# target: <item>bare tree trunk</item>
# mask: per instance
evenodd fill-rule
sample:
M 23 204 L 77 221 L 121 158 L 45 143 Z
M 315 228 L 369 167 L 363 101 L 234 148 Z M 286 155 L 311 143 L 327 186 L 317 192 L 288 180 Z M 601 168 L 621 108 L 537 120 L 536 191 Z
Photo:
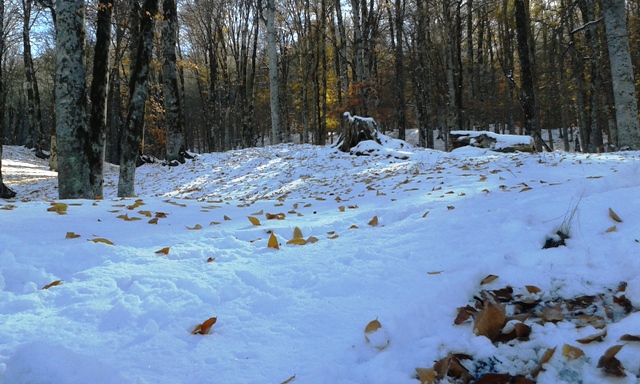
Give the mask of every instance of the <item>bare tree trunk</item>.
M 35 75 L 35 72 L 31 50 L 30 36 L 32 0 L 22 0 L 23 10 L 23 26 L 22 30 L 23 42 L 23 56 L 27 95 L 27 108 L 29 124 L 29 136 L 31 139 L 29 145 L 33 144 L 35 148 L 37 157 L 42 158 L 48 157 L 42 152 L 49 138 L 45 135 L 42 121 L 42 117 L 40 97 L 37 79 Z
M 139 12 L 140 18 L 140 36 L 136 51 L 135 62 L 131 72 L 130 89 L 127 118 L 122 134 L 122 147 L 118 188 L 118 197 L 129 197 L 134 196 L 136 162 L 140 149 L 144 124 L 145 104 L 147 97 L 147 84 L 153 47 L 153 39 L 156 17 L 158 13 L 158 0 L 145 0 L 143 11 L 135 2 L 131 13 Z
M 528 0 L 525 5 L 525 0 L 515 0 L 515 15 L 517 38 L 517 49 L 519 57 L 521 72 L 521 92 L 520 103 L 524 114 L 525 124 L 525 134 L 533 136 L 536 143 L 536 150 L 542 151 L 542 139 L 540 133 L 540 128 L 537 123 L 536 104 L 533 75 L 531 48 L 529 45 L 529 37 L 530 24 L 527 15 Z
M 611 68 L 611 75 L 613 87 L 618 137 L 618 143 L 614 143 L 622 150 L 640 150 L 640 125 L 638 119 L 638 109 L 635 89 L 633 68 L 631 59 L 626 20 L 624 0 L 603 0 L 604 16 Z
M 2 170 L 2 153 L 4 141 L 4 119 L 5 111 L 4 88 L 3 67 L 0 62 L 0 198 L 10 198 L 15 196 L 15 193 L 6 186 L 3 181 Z M 0 1 L 0 53 L 4 51 L 5 34 L 4 33 L 4 1 Z
M 178 22 L 177 9 L 177 5 L 175 0 L 163 0 L 164 21 L 162 31 L 163 64 L 162 71 L 164 106 L 166 117 L 166 159 L 169 164 L 176 162 L 185 163 L 184 151 L 185 151 L 184 129 L 180 115 L 182 111 L 181 99 L 178 87 L 176 64 L 177 59 L 176 54 L 176 43 Z
M 64 199 L 85 197 L 90 195 L 86 149 L 88 137 L 86 115 L 86 85 L 84 49 L 85 35 L 84 0 L 59 0 L 56 5 L 56 127 L 58 158 L 58 182 L 59 198 Z
M 89 122 L 89 141 L 86 149 L 89 169 L 89 188 L 87 198 L 97 198 L 103 196 L 103 167 L 105 155 L 106 115 L 108 90 L 109 58 L 109 52 L 111 40 L 111 29 L 112 5 L 111 0 L 100 0 L 98 7 L 98 18 L 96 34 L 96 41 L 91 89 L 91 114 Z
M 396 117 L 398 129 L 398 139 L 402 140 L 406 140 L 406 114 L 405 91 L 404 62 L 403 46 L 404 20 L 405 4 L 404 0 L 395 0 L 395 41 L 395 81 L 396 79 L 395 89 L 397 106 Z
M 280 118 L 279 85 L 278 82 L 278 64 L 275 25 L 275 10 L 276 12 L 275 0 L 267 0 L 267 46 L 269 66 L 270 97 L 271 121 L 272 131 L 271 129 L 272 144 L 278 144 L 282 142 L 282 136 Z

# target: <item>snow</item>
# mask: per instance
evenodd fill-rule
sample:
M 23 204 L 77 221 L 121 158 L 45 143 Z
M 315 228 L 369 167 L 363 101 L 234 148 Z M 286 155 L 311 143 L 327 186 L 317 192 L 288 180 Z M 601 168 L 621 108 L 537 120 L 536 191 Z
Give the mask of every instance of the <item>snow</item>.
M 532 136 L 525 135 L 521 135 L 499 134 L 493 132 L 487 131 L 451 131 L 451 134 L 472 137 L 477 137 L 482 135 L 487 136 L 495 140 L 495 143 L 491 143 L 491 149 L 498 150 L 513 147 L 524 146 L 528 146 L 532 144 L 533 140 Z
M 616 356 L 626 369 L 626 377 L 616 379 L 597 368 L 598 359 L 625 334 L 640 335 L 640 313 L 634 312 L 608 323 L 605 341 L 581 345 L 576 340 L 600 332 L 591 326 L 579 328 L 567 321 L 542 323 L 526 320 L 532 329 L 529 340 L 495 344 L 483 336 L 475 336 L 472 322 L 454 326 L 457 308 L 472 304 L 479 291 L 513 286 L 514 294 L 525 292 L 525 285 L 537 286 L 545 300 L 615 292 L 622 281 L 627 283 L 625 295 L 637 309 L 640 305 L 640 152 L 595 155 L 562 153 L 502 154 L 466 146 L 450 153 L 385 143 L 386 151 L 356 158 L 326 146 L 282 145 L 203 155 L 177 168 L 148 163 L 137 170 L 136 199 L 116 198 L 117 166 L 108 165 L 103 201 L 69 200 L 65 215 L 47 210 L 57 198 L 56 174 L 22 147 L 4 147 L 3 171 L 7 184 L 19 194 L 17 200 L 0 200 L 0 383 L 281 383 L 293 377 L 290 383 L 419 383 L 415 368 L 428 368 L 451 352 L 473 355 L 476 371 L 483 364 L 497 373 L 529 375 L 548 348 L 559 347 L 537 378 L 537 383 L 638 383 L 640 342 L 628 342 Z M 561 228 L 570 231 L 565 246 L 542 250 L 543 244 Z M 570 361 L 559 352 L 565 343 L 582 349 L 586 356 Z M 218 317 L 208 335 L 190 334 L 194 327 L 211 317 Z M 296 227 L 315 244 L 287 245 Z M 365 327 L 377 318 L 382 328 L 365 335 Z M 272 231 L 280 243 L 279 250 L 266 246 Z M 266 213 L 287 215 L 284 220 L 267 220 Z M 481 287 L 480 282 L 491 273 L 499 278 Z M 152 225 L 147 222 L 159 212 L 167 214 Z M 616 222 L 610 216 L 609 207 L 624 221 Z M 141 220 L 126 221 L 116 216 L 125 214 Z M 252 225 L 249 215 L 259 219 L 261 226 Z M 43 291 L 44 286 L 58 280 L 62 282 Z M 114 245 L 88 240 L 109 239 Z M 155 252 L 170 246 L 168 255 Z M 406 159 L 388 155 L 399 151 Z M 80 236 L 66 239 L 68 231 Z M 378 226 L 368 225 L 377 216 Z

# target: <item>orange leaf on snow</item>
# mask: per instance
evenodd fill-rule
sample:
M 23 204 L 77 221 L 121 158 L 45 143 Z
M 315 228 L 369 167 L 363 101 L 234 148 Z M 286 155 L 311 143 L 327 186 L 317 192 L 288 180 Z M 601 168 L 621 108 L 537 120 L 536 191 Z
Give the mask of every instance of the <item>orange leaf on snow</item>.
M 65 238 L 68 239 L 72 239 L 81 237 L 82 236 L 73 232 L 67 232 Z
M 495 275 L 489 275 L 483 279 L 480 284 L 480 285 L 484 285 L 494 281 L 499 277 Z
M 422 384 L 432 384 L 436 383 L 437 376 L 437 372 L 432 368 L 415 368 L 416 371 L 418 375 L 418 379 L 421 383 Z
M 170 250 L 170 247 L 165 247 L 157 251 L 154 252 L 157 254 L 161 254 L 168 255 Z
M 474 333 L 479 336 L 484 336 L 493 342 L 495 341 L 506 322 L 506 312 L 504 307 L 498 304 L 493 303 L 489 301 L 486 301 L 484 307 L 476 316 L 474 324 Z
M 585 356 L 585 354 L 580 348 L 576 347 L 566 344 L 564 344 L 562 350 L 562 355 L 568 359 L 570 361 L 575 360 L 583 356 Z
M 44 286 L 42 289 L 42 290 L 46 290 L 52 287 L 60 285 L 62 282 L 62 280 L 57 280 L 53 282 Z
M 248 216 L 248 220 L 255 226 L 259 226 L 261 225 L 260 220 L 252 216 Z
M 191 333 L 194 334 L 200 334 L 204 335 L 209 333 L 212 326 L 216 323 L 217 319 L 216 317 L 213 317 L 208 319 L 204 322 L 202 324 L 198 324 Z
M 267 244 L 268 248 L 272 248 L 278 250 L 279 250 L 279 246 L 278 241 L 274 233 L 271 233 L 270 237 Z
M 109 245 L 114 245 L 114 243 L 109 240 L 105 238 L 93 238 L 95 239 L 90 239 L 87 241 L 91 241 L 95 243 L 103 243 Z

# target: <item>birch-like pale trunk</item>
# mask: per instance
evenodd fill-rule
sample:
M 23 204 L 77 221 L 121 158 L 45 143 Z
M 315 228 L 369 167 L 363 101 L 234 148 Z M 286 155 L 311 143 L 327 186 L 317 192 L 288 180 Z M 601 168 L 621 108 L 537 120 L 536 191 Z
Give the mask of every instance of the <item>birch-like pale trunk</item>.
M 84 49 L 85 43 L 85 0 L 57 0 L 56 5 L 56 126 L 58 157 L 58 190 L 60 199 L 82 198 L 88 196 L 89 188 L 88 178 L 89 170 L 87 164 L 86 150 L 87 136 L 86 103 L 86 78 Z
M 606 32 L 611 70 L 618 138 L 617 147 L 624 150 L 640 150 L 640 124 L 638 118 L 638 110 L 634 79 L 626 21 L 625 0 L 604 0 L 603 3 Z
M 166 161 L 171 164 L 176 161 L 181 163 L 185 163 L 184 150 L 184 130 L 180 116 L 181 110 L 181 101 L 178 86 L 176 63 L 177 61 L 176 51 L 178 18 L 177 15 L 177 5 L 175 0 L 163 0 L 163 5 L 164 19 L 162 32 L 163 65 L 162 69 L 163 89 L 164 104 L 166 125 Z
M 109 70 L 109 52 L 111 41 L 111 22 L 113 5 L 110 0 L 99 0 L 98 7 L 96 37 L 96 43 L 94 51 L 93 76 L 91 86 L 91 113 L 89 121 L 89 133 L 87 149 L 87 156 L 89 171 L 89 189 L 87 198 L 95 199 L 103 196 L 103 185 L 105 150 L 106 120 Z
M 272 144 L 277 144 L 282 142 L 281 126 L 280 119 L 280 111 L 278 75 L 278 67 L 277 50 L 275 30 L 275 0 L 268 0 L 267 5 L 267 45 L 269 69 L 270 95 L 271 123 L 271 135 Z
M 158 0 L 145 0 L 144 7 L 140 13 L 140 7 L 134 6 L 133 12 L 139 12 L 140 22 L 140 31 L 132 31 L 139 34 L 134 65 L 131 71 L 129 103 L 126 122 L 122 134 L 122 150 L 120 160 L 120 169 L 118 187 L 118 197 L 130 197 L 135 196 L 135 182 L 136 160 L 138 159 L 144 126 L 145 104 L 147 97 L 147 85 L 153 48 L 153 41 L 156 17 L 158 13 Z

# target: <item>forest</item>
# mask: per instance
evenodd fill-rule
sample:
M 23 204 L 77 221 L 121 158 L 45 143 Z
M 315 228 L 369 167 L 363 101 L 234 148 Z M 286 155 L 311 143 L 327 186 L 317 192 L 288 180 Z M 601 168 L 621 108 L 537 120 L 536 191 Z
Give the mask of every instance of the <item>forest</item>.
M 322 145 L 335 142 L 345 128 L 344 113 L 374 117 L 381 131 L 395 131 L 401 140 L 408 129 L 418 129 L 421 146 L 432 148 L 452 130 L 479 130 L 532 135 L 539 150 L 571 150 L 593 153 L 640 148 L 636 91 L 640 82 L 634 70 L 640 63 L 640 1 L 608 0 L 282 0 L 90 0 L 6 0 L 1 3 L 0 145 L 25 145 L 40 157 L 51 157 L 63 180 L 85 180 L 60 192 L 62 197 L 100 197 L 103 161 L 121 165 L 121 196 L 133 196 L 132 181 L 141 158 L 178 165 L 190 153 L 205 153 L 293 141 Z M 560 133 L 564 148 L 553 148 L 552 132 Z

